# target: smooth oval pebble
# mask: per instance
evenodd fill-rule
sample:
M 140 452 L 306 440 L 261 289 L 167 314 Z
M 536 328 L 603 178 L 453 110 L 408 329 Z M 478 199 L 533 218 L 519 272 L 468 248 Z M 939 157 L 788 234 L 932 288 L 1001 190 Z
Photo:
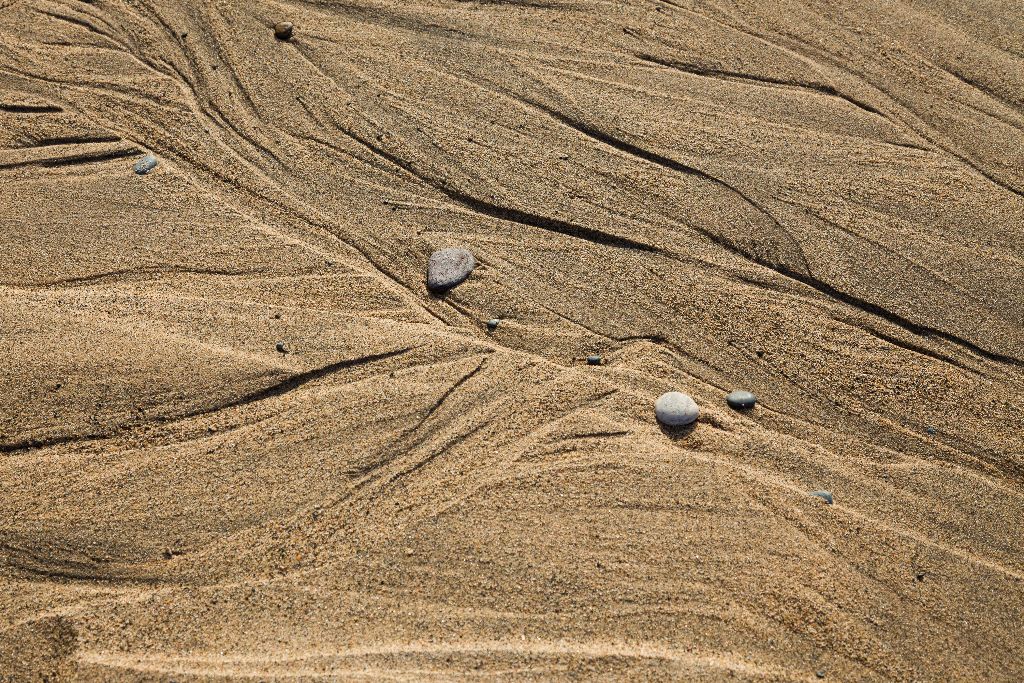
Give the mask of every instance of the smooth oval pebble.
M 815 491 L 810 493 L 811 496 L 819 497 L 827 503 L 827 504 L 832 505 L 833 503 L 833 497 L 831 493 L 827 491 Z
M 756 396 L 751 392 L 743 390 L 734 390 L 726 396 L 727 405 L 735 409 L 751 409 L 756 403 Z
M 134 164 L 134 172 L 141 175 L 148 173 L 156 167 L 159 163 L 156 157 L 152 154 L 148 154 Z
M 668 392 L 661 395 L 655 402 L 655 411 L 658 421 L 667 426 L 673 427 L 685 426 L 696 421 L 699 415 L 699 408 L 691 397 L 679 392 Z
M 497 319 L 491 319 L 487 321 L 487 326 L 488 330 L 493 332 L 498 326 L 500 321 Z
M 276 350 L 281 353 L 286 353 L 287 351 L 285 343 L 279 340 L 276 344 Z
M 427 275 L 427 287 L 431 290 L 437 292 L 447 291 L 464 281 L 470 275 L 476 264 L 474 257 L 468 250 L 461 248 L 446 248 L 434 252 L 429 259 Z
M 289 22 L 279 22 L 274 27 L 274 33 L 276 38 L 280 40 L 288 40 L 292 37 L 294 28 L 293 24 Z
M 587 365 L 601 365 L 602 361 L 602 357 L 599 355 L 591 355 L 586 358 Z

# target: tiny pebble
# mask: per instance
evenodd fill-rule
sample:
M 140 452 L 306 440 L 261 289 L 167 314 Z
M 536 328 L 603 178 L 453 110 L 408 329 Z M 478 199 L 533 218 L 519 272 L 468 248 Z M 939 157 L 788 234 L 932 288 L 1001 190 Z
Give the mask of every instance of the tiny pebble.
M 599 355 L 592 355 L 587 357 L 586 361 L 588 365 L 601 365 L 602 361 L 602 357 Z
M 821 679 L 825 678 L 826 674 L 827 673 L 823 670 L 818 670 L 815 674 L 817 678 Z
M 658 421 L 669 427 L 678 427 L 690 424 L 697 420 L 699 413 L 699 408 L 690 396 L 677 392 L 667 392 L 659 397 L 655 403 L 655 411 Z
M 500 321 L 497 319 L 491 319 L 486 322 L 488 330 L 493 332 L 498 326 Z
M 929 435 L 933 435 L 937 433 L 937 429 L 936 428 L 932 426 L 928 426 L 926 431 Z
M 279 22 L 274 27 L 274 34 L 277 39 L 285 41 L 289 40 L 292 37 L 294 28 L 293 24 L 289 22 Z
M 446 248 L 434 252 L 429 259 L 427 275 L 427 287 L 434 292 L 444 292 L 456 286 L 468 278 L 476 264 L 474 257 L 469 251 L 463 248 Z
M 819 497 L 827 503 L 827 504 L 832 505 L 833 503 L 833 496 L 830 492 L 826 491 L 815 491 L 810 493 L 811 496 Z
M 135 173 L 142 175 L 146 174 L 153 170 L 158 164 L 157 158 L 153 154 L 148 154 L 134 164 L 134 169 Z
M 281 353 L 286 353 L 286 347 L 284 342 L 280 341 L 276 343 L 276 350 Z
M 749 391 L 741 390 L 734 390 L 726 396 L 727 405 L 735 409 L 740 410 L 753 408 L 757 400 L 755 395 Z

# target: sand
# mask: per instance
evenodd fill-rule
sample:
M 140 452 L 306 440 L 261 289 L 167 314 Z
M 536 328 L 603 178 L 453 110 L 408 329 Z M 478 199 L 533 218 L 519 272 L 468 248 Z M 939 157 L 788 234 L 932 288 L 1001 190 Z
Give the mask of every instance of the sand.
M 495 680 L 1020 681 L 1024 668 L 1024 14 L 1012 0 L 669 0 L 346 1 L 0 0 L 0 681 Z M 429 254 L 445 247 L 469 248 L 478 264 L 469 279 L 441 297 L 424 286 Z M 663 431 L 654 419 L 653 400 L 668 390 L 692 395 L 702 416 L 690 429 Z M 732 411 L 724 399 L 735 388 L 757 394 L 754 410 Z M 148 152 L 160 161 L 146 176 L 132 168 Z M 279 21 L 295 24 L 290 41 L 273 37 Z

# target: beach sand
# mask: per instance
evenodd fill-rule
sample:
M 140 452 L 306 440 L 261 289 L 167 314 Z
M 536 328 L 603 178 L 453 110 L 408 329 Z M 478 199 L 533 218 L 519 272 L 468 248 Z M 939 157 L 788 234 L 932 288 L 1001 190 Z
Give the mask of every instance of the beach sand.
M 493 680 L 1020 681 L 1024 673 L 1024 18 L 1018 2 L 931 0 L 322 1 L 0 0 L 0 673 L 0 681 Z M 424 282 L 430 253 L 453 246 L 471 250 L 477 268 L 446 295 L 429 292 Z M 693 396 L 701 418 L 686 429 L 660 429 L 653 401 L 670 390 Z M 724 402 L 734 388 L 756 393 L 757 407 L 737 412 Z M 148 152 L 160 163 L 146 175 L 132 168 Z M 295 24 L 289 41 L 274 38 L 280 21 Z

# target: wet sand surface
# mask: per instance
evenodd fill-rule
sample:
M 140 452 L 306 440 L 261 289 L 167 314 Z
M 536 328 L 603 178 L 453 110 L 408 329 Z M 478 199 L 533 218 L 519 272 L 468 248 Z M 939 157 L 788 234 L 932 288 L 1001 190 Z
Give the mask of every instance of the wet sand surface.
M 327 1 L 0 0 L 0 680 L 119 681 L 356 680 L 1019 681 L 1024 674 L 1024 17 L 1017 2 L 932 0 Z M 429 255 L 448 246 L 472 251 L 473 275 L 444 295 L 425 288 Z M 671 390 L 692 395 L 702 411 L 694 426 L 666 431 L 654 421 L 654 399 Z M 755 392 L 757 407 L 737 412 L 724 403 L 733 388 Z M 132 166 L 148 152 L 160 163 L 142 176 Z M 274 38 L 279 21 L 295 24 L 289 41 Z

